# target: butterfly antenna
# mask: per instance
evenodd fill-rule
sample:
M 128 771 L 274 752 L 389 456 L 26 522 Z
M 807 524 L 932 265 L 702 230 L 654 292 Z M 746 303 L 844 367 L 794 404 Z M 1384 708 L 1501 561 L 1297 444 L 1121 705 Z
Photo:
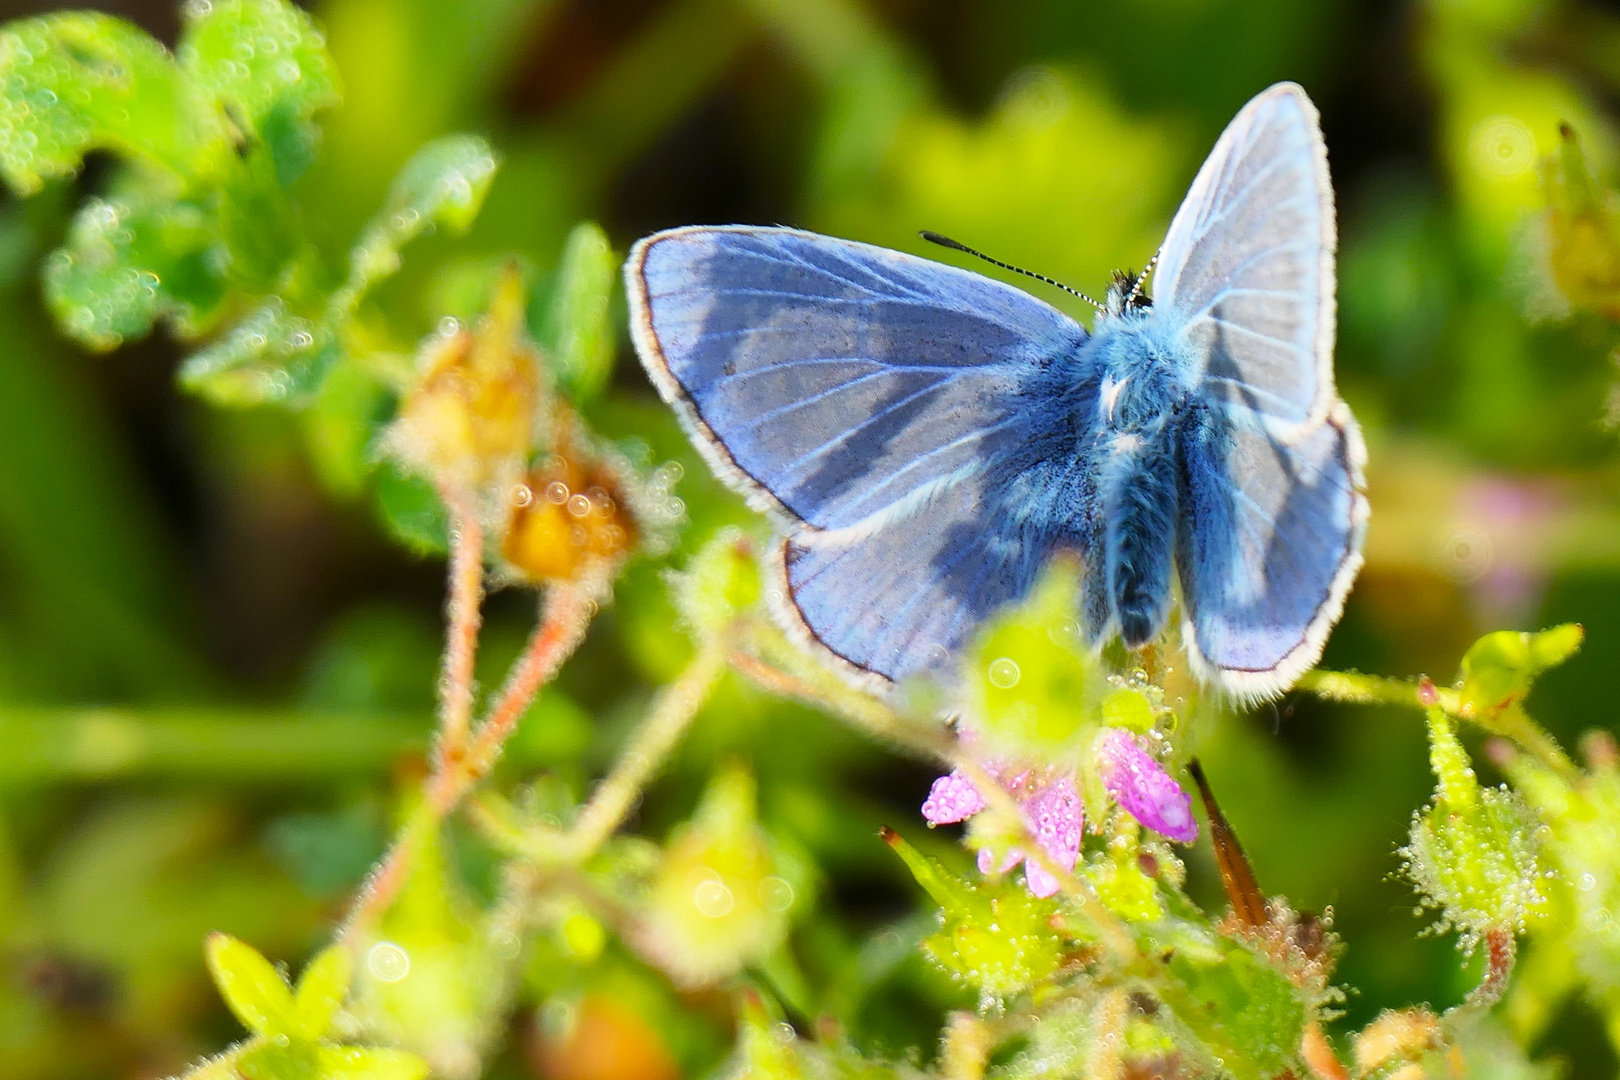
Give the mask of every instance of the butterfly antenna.
M 1150 259 L 1142 271 L 1136 278 L 1129 296 L 1125 301 L 1124 308 L 1129 309 L 1134 301 L 1140 296 L 1147 277 L 1154 269 L 1159 259 L 1159 254 L 1158 252 Z
M 1105 311 L 1105 306 L 1085 294 L 1047 276 L 996 259 L 946 236 L 926 230 L 920 230 L 919 235 L 926 241 L 971 255 L 1000 268 L 1032 278 L 1060 289 L 1090 304 L 1100 312 Z

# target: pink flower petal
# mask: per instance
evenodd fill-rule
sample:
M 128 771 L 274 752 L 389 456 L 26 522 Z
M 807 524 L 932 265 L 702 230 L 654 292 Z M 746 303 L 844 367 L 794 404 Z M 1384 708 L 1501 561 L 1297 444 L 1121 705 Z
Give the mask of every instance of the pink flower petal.
M 1066 776 L 1055 779 L 1040 789 L 1023 803 L 1025 819 L 1046 855 L 1065 869 L 1072 868 L 1080 851 L 1083 828 L 1083 805 L 1074 780 Z
M 1024 859 L 1024 853 L 1019 849 L 1010 849 L 999 867 L 995 865 L 993 852 L 990 848 L 986 847 L 979 850 L 977 862 L 981 874 L 1006 873 L 1018 865 Z
M 1043 898 L 1054 895 L 1059 889 L 1059 881 L 1035 860 L 1027 860 L 1024 869 L 1026 887 L 1033 896 Z
M 984 809 L 987 803 L 970 781 L 957 772 L 953 772 L 934 781 L 928 797 L 921 808 L 923 816 L 932 825 L 950 824 L 960 822 Z
M 1117 803 L 1143 825 L 1181 843 L 1191 843 L 1197 838 L 1198 828 L 1192 815 L 1190 797 L 1128 731 L 1108 727 L 1099 736 L 1096 744 L 1097 766 L 1104 785 Z

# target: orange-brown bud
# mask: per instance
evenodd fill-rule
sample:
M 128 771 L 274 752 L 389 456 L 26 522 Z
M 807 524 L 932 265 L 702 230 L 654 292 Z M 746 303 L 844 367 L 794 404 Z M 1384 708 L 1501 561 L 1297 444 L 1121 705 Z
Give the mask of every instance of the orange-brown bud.
M 519 575 L 533 582 L 575 580 L 589 567 L 623 561 L 638 541 L 637 523 L 628 502 L 623 473 L 613 465 L 579 449 L 571 440 L 562 440 L 558 450 L 530 470 L 514 490 L 502 551 L 506 560 Z
M 524 289 L 516 268 L 508 268 L 501 276 L 489 309 L 472 332 L 455 325 L 425 341 L 418 362 L 419 380 L 402 401 L 399 414 L 386 435 L 387 448 L 406 465 L 445 486 L 487 495 L 494 486 L 504 486 L 521 470 L 532 449 L 540 391 L 538 357 L 523 335 Z

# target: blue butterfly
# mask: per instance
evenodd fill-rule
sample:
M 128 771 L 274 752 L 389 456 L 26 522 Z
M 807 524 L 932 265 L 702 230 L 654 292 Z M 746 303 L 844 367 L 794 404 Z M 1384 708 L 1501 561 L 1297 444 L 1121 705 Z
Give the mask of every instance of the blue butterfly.
M 1185 647 L 1198 677 L 1246 702 L 1279 695 L 1316 662 L 1359 568 L 1367 515 L 1360 429 L 1334 388 L 1335 224 L 1333 198 L 1316 110 L 1300 87 L 1285 82 L 1252 99 L 1223 133 L 1176 214 L 1157 259 L 1152 301 L 1141 295 L 1141 279 L 1119 274 L 1092 331 L 1027 293 L 996 280 L 898 252 L 780 227 L 680 227 L 641 239 L 625 264 L 634 340 L 646 369 L 719 476 L 776 518 L 784 535 L 773 555 L 784 616 L 849 671 L 881 684 L 947 664 L 983 619 L 1027 594 L 1044 563 L 1061 549 L 1081 557 L 1080 621 L 1090 641 L 1143 646 L 1164 631 L 1179 582 Z

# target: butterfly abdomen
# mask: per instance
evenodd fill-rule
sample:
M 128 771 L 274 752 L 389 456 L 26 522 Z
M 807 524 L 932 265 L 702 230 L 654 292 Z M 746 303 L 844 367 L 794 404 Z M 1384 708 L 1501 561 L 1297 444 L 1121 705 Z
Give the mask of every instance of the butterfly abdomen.
M 1099 441 L 1102 458 L 1098 487 L 1106 587 L 1112 618 L 1123 641 L 1133 649 L 1151 641 L 1161 632 L 1169 612 L 1178 503 L 1175 421 L 1185 395 L 1176 377 L 1176 366 L 1132 327 L 1122 327 L 1103 348 L 1104 372 L 1098 403 L 1104 434 Z

